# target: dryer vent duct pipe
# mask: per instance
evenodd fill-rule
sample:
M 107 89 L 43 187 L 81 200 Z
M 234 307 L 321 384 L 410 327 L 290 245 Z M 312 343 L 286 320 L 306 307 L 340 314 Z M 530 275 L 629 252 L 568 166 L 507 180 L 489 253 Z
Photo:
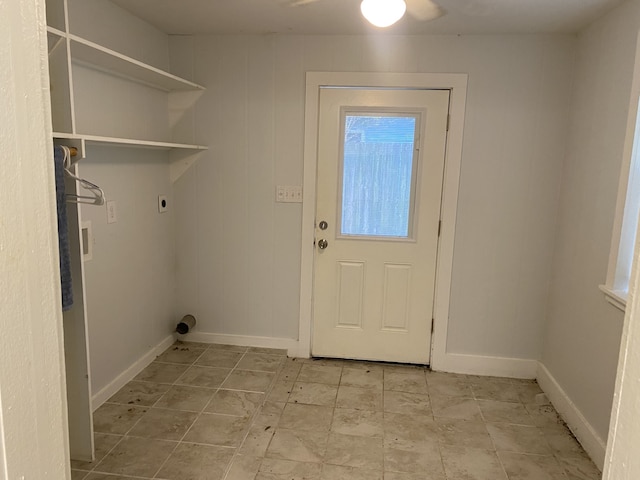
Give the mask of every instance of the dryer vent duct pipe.
M 196 318 L 192 315 L 185 315 L 182 319 L 177 325 L 176 330 L 179 334 L 185 334 L 189 332 L 196 324 Z

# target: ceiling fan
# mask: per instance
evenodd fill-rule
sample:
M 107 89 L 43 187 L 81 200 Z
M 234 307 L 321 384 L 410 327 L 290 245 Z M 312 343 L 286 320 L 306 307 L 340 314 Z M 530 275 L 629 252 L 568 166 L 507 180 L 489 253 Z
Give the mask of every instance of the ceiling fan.
M 438 18 L 447 12 L 433 0 L 362 0 L 361 5 L 361 11 L 364 17 L 372 24 L 378 27 L 387 27 L 392 25 L 402 18 L 406 12 L 419 21 L 429 21 Z M 285 0 L 285 3 L 291 6 L 300 6 L 312 3 L 320 0 Z

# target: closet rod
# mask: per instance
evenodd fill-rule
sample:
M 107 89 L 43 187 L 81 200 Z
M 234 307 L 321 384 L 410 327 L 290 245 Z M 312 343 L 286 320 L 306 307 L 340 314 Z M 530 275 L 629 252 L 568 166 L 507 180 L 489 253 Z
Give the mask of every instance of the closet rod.
M 76 147 L 68 146 L 67 147 L 69 150 L 69 155 L 72 157 L 74 157 L 78 155 L 78 150 Z

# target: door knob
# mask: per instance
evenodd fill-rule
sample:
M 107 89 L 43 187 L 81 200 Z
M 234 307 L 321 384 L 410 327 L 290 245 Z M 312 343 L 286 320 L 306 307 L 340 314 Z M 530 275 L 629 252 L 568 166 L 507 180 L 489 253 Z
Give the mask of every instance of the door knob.
M 319 249 L 323 250 L 327 248 L 328 244 L 327 240 L 323 239 L 321 239 L 318 241 L 318 245 Z

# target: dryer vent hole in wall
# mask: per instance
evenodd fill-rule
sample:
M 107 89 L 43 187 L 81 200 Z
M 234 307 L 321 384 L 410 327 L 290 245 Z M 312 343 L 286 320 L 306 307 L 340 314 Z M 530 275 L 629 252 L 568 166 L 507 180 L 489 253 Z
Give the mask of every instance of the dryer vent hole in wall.
M 182 335 L 188 333 L 194 327 L 196 323 L 196 319 L 193 315 L 187 314 L 182 319 L 176 326 L 176 332 Z

